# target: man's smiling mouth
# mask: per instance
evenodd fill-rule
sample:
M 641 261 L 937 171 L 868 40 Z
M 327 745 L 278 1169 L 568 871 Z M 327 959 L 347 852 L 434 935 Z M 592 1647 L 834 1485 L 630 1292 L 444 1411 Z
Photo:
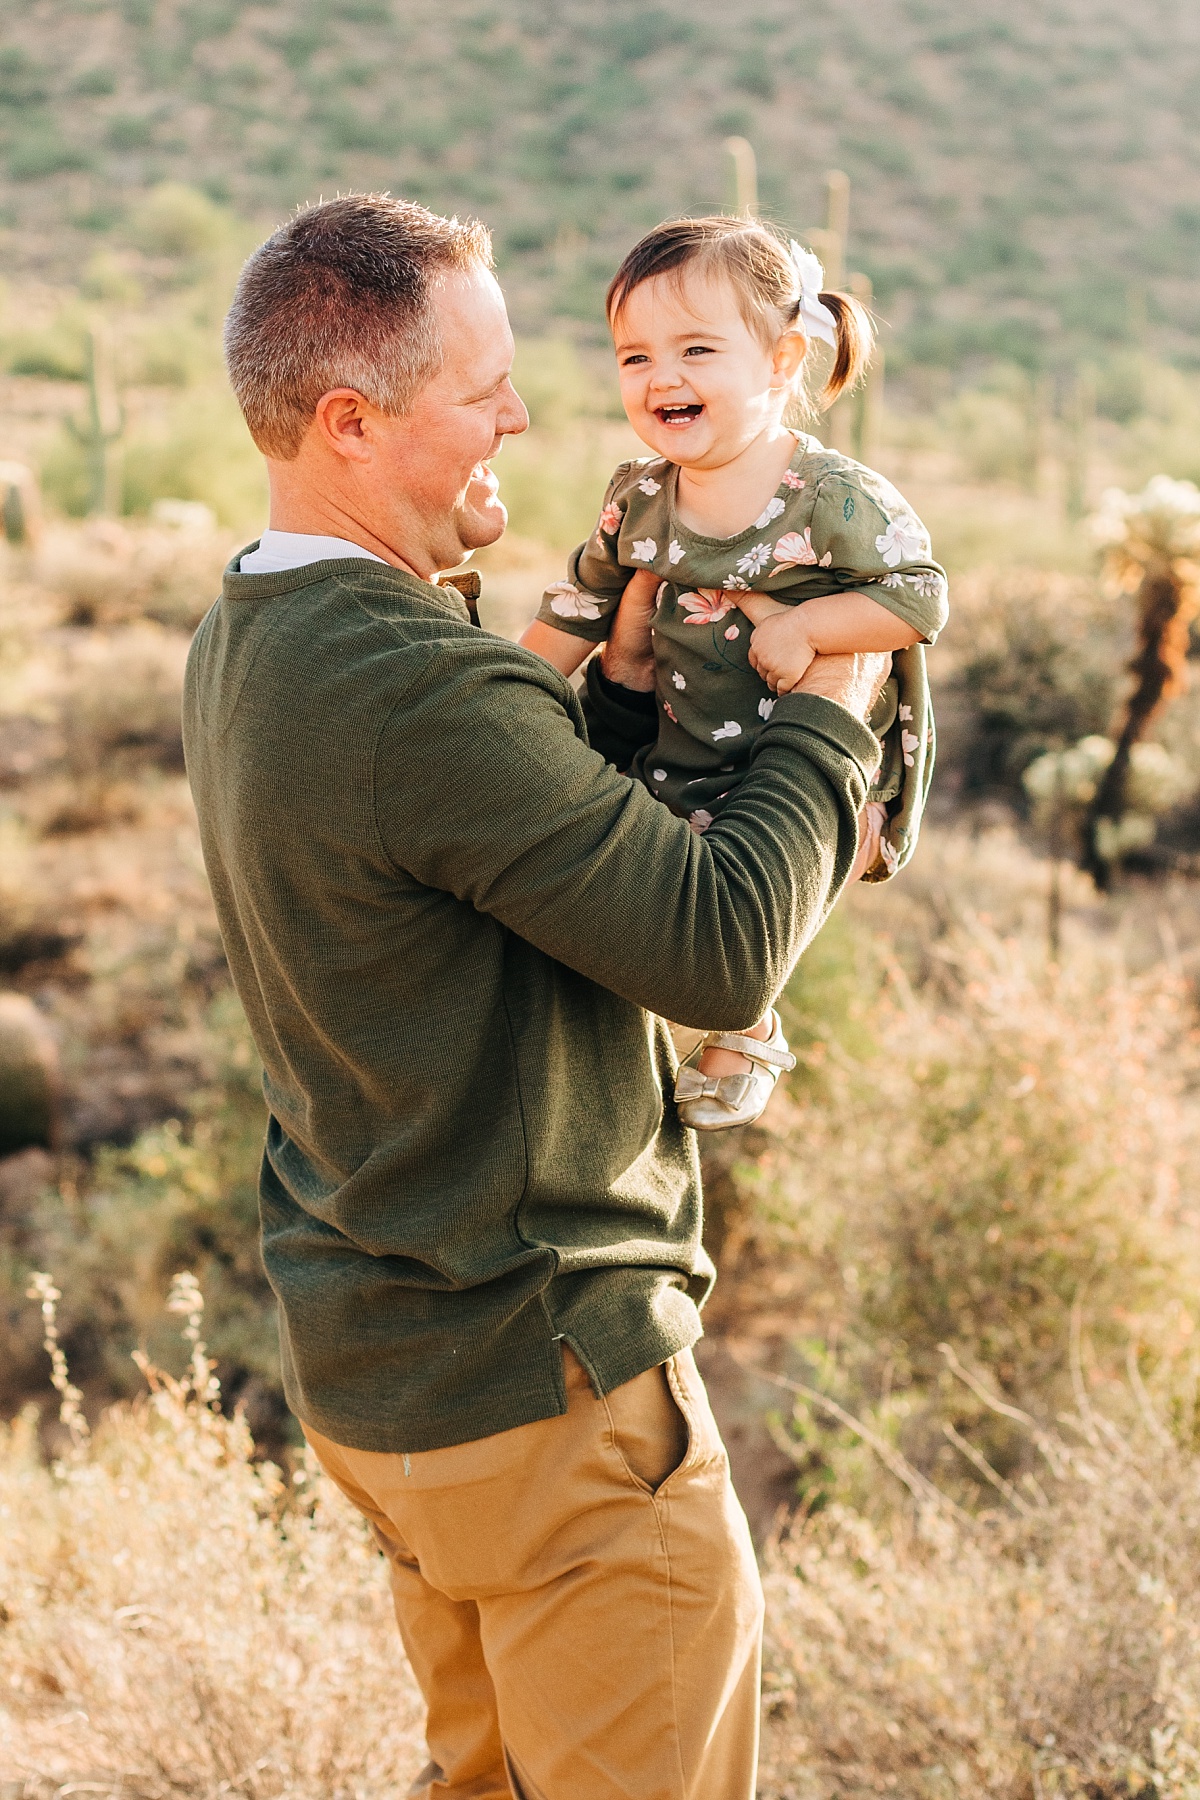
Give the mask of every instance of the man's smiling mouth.
M 703 403 L 690 403 L 686 404 L 661 406 L 655 409 L 656 415 L 665 426 L 677 426 L 688 425 L 700 417 L 704 410 Z

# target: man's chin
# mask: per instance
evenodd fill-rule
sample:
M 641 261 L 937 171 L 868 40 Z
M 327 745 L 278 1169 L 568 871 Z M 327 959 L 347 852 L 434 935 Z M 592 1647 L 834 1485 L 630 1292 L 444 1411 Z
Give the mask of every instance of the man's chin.
M 466 508 L 459 518 L 459 537 L 465 551 L 485 548 L 495 542 L 503 535 L 508 523 L 507 508 L 497 499 L 492 499 L 487 505 Z

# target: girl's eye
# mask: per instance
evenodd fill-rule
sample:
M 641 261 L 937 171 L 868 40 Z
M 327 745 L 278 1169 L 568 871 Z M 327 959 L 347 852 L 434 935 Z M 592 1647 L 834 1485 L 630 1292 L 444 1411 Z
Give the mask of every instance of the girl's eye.
M 712 350 L 710 346 L 700 345 L 693 345 L 684 350 L 684 356 L 700 356 L 711 354 Z
M 631 353 L 622 359 L 622 366 L 628 367 L 638 363 L 645 363 L 650 359 L 641 353 Z

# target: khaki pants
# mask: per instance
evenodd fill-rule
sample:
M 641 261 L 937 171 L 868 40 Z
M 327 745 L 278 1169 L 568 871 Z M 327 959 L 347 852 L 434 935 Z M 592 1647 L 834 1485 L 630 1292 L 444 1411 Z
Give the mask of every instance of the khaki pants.
M 516 1800 L 753 1800 L 756 1774 L 762 1593 L 746 1522 L 730 1483 L 727 1458 L 690 1350 L 597 1400 L 577 1359 L 565 1351 L 568 1412 L 465 1445 L 407 1456 L 346 1449 L 309 1430 L 308 1439 L 329 1476 L 367 1517 L 389 1559 L 399 1630 L 428 1706 L 427 1739 L 431 1761 L 410 1790 L 412 1796 Z

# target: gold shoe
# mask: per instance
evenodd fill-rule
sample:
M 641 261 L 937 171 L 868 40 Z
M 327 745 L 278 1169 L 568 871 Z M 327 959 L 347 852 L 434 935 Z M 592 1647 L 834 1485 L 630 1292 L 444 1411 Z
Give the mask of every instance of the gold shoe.
M 698 1131 L 715 1131 L 751 1123 L 762 1115 L 780 1073 L 794 1069 L 797 1060 L 789 1050 L 777 1011 L 772 1011 L 772 1037 L 764 1041 L 733 1032 L 712 1031 L 688 1054 L 678 1071 L 674 1094 L 682 1123 Z M 750 1072 L 720 1076 L 705 1076 L 697 1066 L 701 1054 L 710 1045 L 742 1054 L 754 1065 Z

